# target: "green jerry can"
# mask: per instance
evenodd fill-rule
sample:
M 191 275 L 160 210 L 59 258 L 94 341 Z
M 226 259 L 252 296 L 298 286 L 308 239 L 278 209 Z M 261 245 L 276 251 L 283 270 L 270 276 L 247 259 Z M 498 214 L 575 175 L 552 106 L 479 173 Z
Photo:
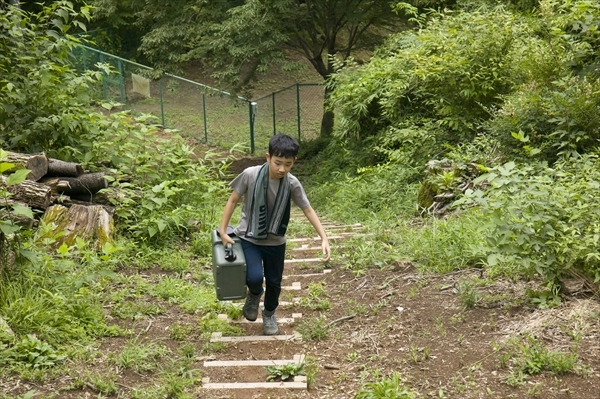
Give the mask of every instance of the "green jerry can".
M 241 239 L 233 234 L 233 228 L 228 226 L 227 231 L 228 235 L 232 237 L 235 243 L 234 245 L 228 244 L 226 248 L 223 246 L 218 229 L 212 231 L 212 267 L 217 299 L 222 301 L 227 300 L 242 299 L 246 297 L 246 263 L 242 246 Z

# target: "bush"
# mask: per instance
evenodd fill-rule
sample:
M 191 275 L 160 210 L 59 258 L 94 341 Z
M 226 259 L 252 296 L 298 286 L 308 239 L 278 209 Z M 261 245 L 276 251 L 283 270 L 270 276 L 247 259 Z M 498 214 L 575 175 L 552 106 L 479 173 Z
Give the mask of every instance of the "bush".
M 600 254 L 598 247 L 600 232 L 600 201 L 595 193 L 600 186 L 600 160 L 598 155 L 589 155 L 579 158 L 560 161 L 552 168 L 543 165 L 519 166 L 512 162 L 495 168 L 479 179 L 488 181 L 491 187 L 486 194 L 479 190 L 469 192 L 466 197 L 456 203 L 475 202 L 481 204 L 482 218 L 481 227 L 486 230 L 486 242 L 477 249 L 482 256 L 487 259 L 487 265 L 492 268 L 516 268 L 521 274 L 530 277 L 537 273 L 551 285 L 555 285 L 566 276 L 584 274 L 600 282 Z

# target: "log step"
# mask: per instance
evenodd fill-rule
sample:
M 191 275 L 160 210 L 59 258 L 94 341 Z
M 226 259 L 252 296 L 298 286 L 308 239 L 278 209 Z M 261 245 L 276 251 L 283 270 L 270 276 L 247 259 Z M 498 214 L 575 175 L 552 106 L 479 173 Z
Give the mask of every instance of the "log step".
M 241 367 L 260 366 L 264 367 L 269 366 L 284 366 L 290 364 L 300 364 L 304 363 L 305 359 L 305 355 L 294 355 L 294 359 L 280 360 L 246 360 L 218 361 L 214 360 L 204 361 L 204 367 Z
M 296 332 L 290 335 L 275 335 L 267 336 L 269 335 L 251 336 L 223 336 L 221 332 L 213 332 L 211 336 L 210 342 L 246 342 L 269 341 L 289 341 L 302 340 L 302 335 Z

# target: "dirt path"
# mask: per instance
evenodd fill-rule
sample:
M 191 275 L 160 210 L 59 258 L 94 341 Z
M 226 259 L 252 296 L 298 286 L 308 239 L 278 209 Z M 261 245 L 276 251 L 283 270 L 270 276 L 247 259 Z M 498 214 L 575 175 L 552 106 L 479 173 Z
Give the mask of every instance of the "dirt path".
M 309 398 L 352 399 L 364 385 L 398 373 L 402 389 L 388 386 L 388 396 L 366 396 L 373 399 L 448 398 L 464 399 L 487 398 L 598 398 L 600 390 L 600 307 L 596 300 L 571 298 L 556 308 L 543 309 L 531 307 L 523 296 L 532 283 L 488 279 L 481 268 L 442 275 L 421 275 L 410 262 L 398 260 L 394 265 L 365 264 L 351 271 L 350 263 L 378 237 L 361 226 L 347 226 L 324 220 L 332 245 L 333 259 L 326 265 L 319 261 L 320 245 L 307 221 L 295 210 L 290 229 L 282 305 L 277 311 L 280 330 L 279 340 L 262 340 L 262 322 L 247 323 L 240 319 L 228 320 L 228 324 L 242 328 L 242 336 L 207 334 L 204 314 L 193 310 L 211 304 L 175 302 L 188 283 L 195 293 L 203 290 L 214 299 L 212 287 L 198 281 L 188 272 L 181 276 L 165 270 L 167 265 L 147 270 L 134 271 L 111 290 L 131 295 L 122 300 L 105 303 L 105 310 L 114 316 L 112 322 L 131 331 L 129 335 L 106 338 L 82 352 L 81 358 L 70 360 L 66 368 L 49 375 L 33 374 L 28 379 L 11 376 L 0 381 L 0 398 L 18 398 L 33 389 L 42 397 L 68 399 L 99 398 L 162 399 L 166 398 L 239 399 Z M 282 386 L 277 382 L 268 382 L 267 364 L 282 362 L 303 363 L 307 378 L 297 378 Z M 118 311 L 133 306 L 147 311 L 128 318 L 117 317 Z M 548 366 L 562 366 L 565 374 L 551 373 Z M 255 386 L 222 386 L 210 384 L 249 384 Z M 540 373 L 526 374 L 538 366 Z M 160 285 L 163 292 L 151 287 Z
M 344 259 L 352 255 L 353 247 L 348 240 L 374 240 L 361 226 L 346 226 L 333 223 L 324 223 L 333 243 L 334 255 L 326 269 L 319 260 L 319 241 L 311 236 L 297 234 L 290 238 L 282 298 L 286 303 L 278 309 L 277 316 L 280 321 L 280 335 L 277 341 L 262 336 L 262 322 L 229 321 L 244 329 L 244 337 L 231 337 L 224 350 L 205 360 L 202 365 L 203 385 L 198 394 L 199 398 L 265 399 L 270 398 L 353 398 L 363 384 L 400 372 L 402 384 L 420 397 L 451 398 L 513 398 L 533 397 L 556 398 L 599 398 L 596 388 L 600 387 L 598 347 L 595 340 L 598 332 L 597 307 L 594 302 L 574 300 L 563 305 L 561 310 L 537 310 L 526 307 L 518 300 L 526 287 L 499 281 L 480 290 L 478 306 L 465 311 L 465 300 L 458 295 L 457 284 L 472 278 L 475 282 L 483 272 L 476 270 L 442 276 L 421 276 L 409 262 L 399 262 L 393 267 L 379 269 L 371 264 L 365 273 L 354 273 L 346 269 Z M 508 338 L 531 333 L 543 344 L 569 353 L 570 347 L 579 351 L 579 365 L 585 365 L 585 376 L 569 373 L 562 375 L 543 373 L 519 379 L 518 369 L 523 354 Z M 287 382 L 266 382 L 269 376 L 265 364 L 281 362 L 304 362 L 308 377 L 298 377 Z M 581 327 L 586 330 L 575 345 L 567 330 Z M 373 398 L 407 398 L 411 396 L 373 396 Z

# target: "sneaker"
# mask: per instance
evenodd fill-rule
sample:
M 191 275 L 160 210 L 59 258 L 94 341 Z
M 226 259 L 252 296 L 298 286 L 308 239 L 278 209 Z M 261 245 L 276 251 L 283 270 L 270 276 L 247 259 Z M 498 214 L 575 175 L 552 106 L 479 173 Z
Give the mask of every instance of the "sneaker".
M 275 311 L 268 312 L 264 308 L 262 312 L 263 322 L 263 331 L 264 335 L 278 335 L 278 327 L 276 321 L 275 315 Z
M 258 314 L 258 310 L 262 293 L 255 295 L 250 292 L 249 291 L 243 309 L 243 316 L 249 321 L 256 321 Z

